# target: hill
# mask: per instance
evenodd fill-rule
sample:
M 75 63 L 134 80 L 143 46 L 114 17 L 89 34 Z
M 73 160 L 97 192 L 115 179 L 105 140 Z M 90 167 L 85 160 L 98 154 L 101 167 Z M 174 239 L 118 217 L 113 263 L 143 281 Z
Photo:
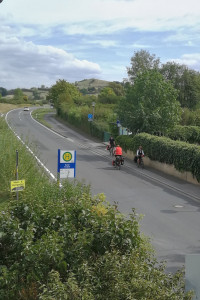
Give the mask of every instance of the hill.
M 82 94 L 98 94 L 104 87 L 108 86 L 110 82 L 108 81 L 96 79 L 83 79 L 85 80 L 77 81 L 74 83 L 73 84 L 79 89 Z M 24 94 L 27 95 L 30 100 L 38 99 L 45 100 L 50 88 L 46 88 L 40 87 L 42 88 L 29 88 L 31 89 L 23 88 L 21 89 Z M 7 96 L 6 94 L 5 98 L 10 99 L 12 99 L 14 95 L 15 89 L 13 89 L 7 91 Z
M 109 81 L 102 80 L 96 79 L 85 79 L 81 81 L 77 81 L 74 83 L 76 87 L 80 90 L 81 93 L 86 94 L 98 94 L 101 90 L 103 88 L 109 85 Z

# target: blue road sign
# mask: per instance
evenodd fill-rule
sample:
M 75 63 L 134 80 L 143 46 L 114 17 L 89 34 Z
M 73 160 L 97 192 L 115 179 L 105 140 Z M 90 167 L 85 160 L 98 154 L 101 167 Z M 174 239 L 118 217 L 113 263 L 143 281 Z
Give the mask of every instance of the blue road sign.
M 93 119 L 93 114 L 88 114 L 88 121 L 92 121 Z

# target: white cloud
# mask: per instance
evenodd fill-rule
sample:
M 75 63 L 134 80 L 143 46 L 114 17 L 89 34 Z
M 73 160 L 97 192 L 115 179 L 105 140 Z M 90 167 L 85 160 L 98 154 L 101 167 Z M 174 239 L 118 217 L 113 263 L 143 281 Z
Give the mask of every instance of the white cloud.
M 0 86 L 3 86 L 9 89 L 19 87 L 26 87 L 39 86 L 43 84 L 47 86 L 53 85 L 57 79 L 64 79 L 71 82 L 84 78 L 99 77 L 101 70 L 98 64 L 90 62 L 86 60 L 80 60 L 63 50 L 50 46 L 42 46 L 36 45 L 31 42 L 27 42 L 20 40 L 17 38 L 10 38 L 0 37 L 0 65 L 1 63 L 0 74 L 1 82 Z
M 199 46 L 200 38 L 199 39 L 200 21 L 199 0 L 184 1 L 180 0 L 105 0 L 36 0 L 32 1 L 22 0 L 4 0 L 0 5 L 0 17 L 1 21 L 0 30 L 0 85 L 7 88 L 37 86 L 44 84 L 48 87 L 58 79 L 65 79 L 71 82 L 94 77 L 109 80 L 119 80 L 124 78 L 124 70 L 129 63 L 131 55 L 139 49 L 145 49 L 159 52 L 162 61 L 162 54 L 166 61 L 173 59 L 200 70 L 199 57 L 196 53 Z
M 170 60 L 180 64 L 184 64 L 188 66 L 189 68 L 199 71 L 200 69 L 200 53 L 195 53 L 191 54 L 186 54 L 182 55 L 179 59 L 174 59 Z
M 102 39 L 100 40 L 101 39 L 97 40 L 87 41 L 88 44 L 99 45 L 102 47 L 106 48 L 115 47 L 117 46 L 117 42 L 113 40 L 106 40 Z
M 72 34 L 77 33 L 90 33 L 112 31 L 132 27 L 141 30 L 148 30 L 173 29 L 182 26 L 191 26 L 195 23 L 199 24 L 200 12 L 197 8 L 199 5 L 199 0 L 182 1 L 180 0 L 138 0 L 132 1 L 100 0 L 58 0 L 60 1 L 38 0 L 30 1 L 27 6 L 27 0 L 5 0 L 1 5 L 2 10 L 0 13 L 6 20 L 23 24 L 36 24 L 46 26 L 54 26 L 59 24 L 66 25 L 65 30 Z

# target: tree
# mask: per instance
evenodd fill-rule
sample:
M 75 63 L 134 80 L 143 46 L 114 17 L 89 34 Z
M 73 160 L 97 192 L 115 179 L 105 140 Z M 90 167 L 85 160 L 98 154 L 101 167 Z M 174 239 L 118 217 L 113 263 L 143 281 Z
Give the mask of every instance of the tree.
M 134 52 L 134 56 L 131 57 L 131 68 L 127 67 L 127 71 L 129 79 L 130 82 L 133 83 L 138 75 L 143 72 L 149 70 L 154 69 L 159 70 L 160 60 L 159 58 L 156 58 L 155 54 L 153 54 L 151 55 L 148 51 L 144 50 L 139 50 L 141 51 L 136 51 Z
M 160 70 L 161 74 L 163 75 L 166 80 L 170 80 L 173 84 L 174 88 L 178 90 L 179 92 L 177 100 L 180 102 L 182 107 L 193 108 L 195 108 L 200 102 L 200 73 L 193 70 L 189 70 L 187 66 L 178 64 L 174 62 L 168 62 L 165 64 L 163 64 L 161 69 Z
M 115 104 L 116 104 L 119 98 L 118 95 L 117 97 L 114 91 L 111 87 L 106 87 L 104 88 L 103 88 L 98 96 L 98 99 L 100 103 Z
M 75 85 L 69 83 L 64 80 L 58 80 L 55 85 L 52 86 L 49 91 L 47 98 L 50 101 L 54 103 L 55 108 L 58 108 L 59 106 L 59 96 L 65 94 L 69 96 L 74 100 L 75 98 L 80 96 L 80 93 Z
M 134 85 L 130 86 L 126 95 L 119 104 L 118 111 L 119 118 L 122 124 L 128 128 L 133 132 L 135 132 L 139 129 L 140 132 L 154 133 L 152 132 L 157 131 L 165 132 L 176 124 L 177 124 L 180 118 L 180 103 L 176 100 L 177 96 L 177 92 L 169 81 L 165 81 L 163 77 L 156 69 L 146 71 L 138 75 L 135 81 Z
M 0 93 L 2 96 L 3 97 L 7 95 L 7 90 L 5 88 L 1 87 L 0 88 Z
M 77 97 L 74 101 L 74 103 L 78 106 L 85 106 L 83 105 L 91 106 L 92 104 L 92 102 L 96 102 L 97 101 L 97 97 L 94 95 L 80 95 L 80 97 Z
M 33 88 L 33 93 L 32 91 L 33 95 L 33 99 L 36 100 L 40 100 L 41 99 L 39 90 L 37 88 Z
M 24 101 L 24 95 L 21 89 L 20 88 L 16 88 L 18 89 L 15 89 L 14 94 L 14 98 L 13 98 L 15 102 L 19 103 L 23 103 Z
M 124 89 L 122 84 L 118 82 L 110 82 L 108 86 L 113 89 L 113 90 L 115 94 L 115 95 L 120 96 L 124 96 Z
M 193 70 L 188 70 L 190 69 L 186 68 L 183 73 L 182 78 L 181 76 L 180 93 L 178 100 L 180 101 L 182 107 L 186 107 L 192 109 L 194 109 L 200 102 L 200 74 Z

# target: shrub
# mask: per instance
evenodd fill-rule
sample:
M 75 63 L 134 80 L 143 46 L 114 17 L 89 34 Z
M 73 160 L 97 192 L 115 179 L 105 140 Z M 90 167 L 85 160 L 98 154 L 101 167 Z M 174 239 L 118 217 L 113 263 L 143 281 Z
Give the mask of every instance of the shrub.
M 173 164 L 177 170 L 182 172 L 187 171 L 191 172 L 196 179 L 200 182 L 200 147 L 196 145 L 185 143 L 187 142 L 175 141 L 169 138 L 153 136 L 149 134 L 145 133 L 141 133 L 132 137 L 126 136 L 119 136 L 116 141 L 126 150 L 128 149 L 136 153 L 137 148 L 142 145 L 146 156 L 148 156 L 151 160 L 155 160 L 160 162 L 169 164 Z
M 194 144 L 200 144 L 200 127 L 196 126 L 184 126 L 178 125 L 174 127 L 168 134 L 169 137 L 174 140 L 179 140 L 188 142 Z

